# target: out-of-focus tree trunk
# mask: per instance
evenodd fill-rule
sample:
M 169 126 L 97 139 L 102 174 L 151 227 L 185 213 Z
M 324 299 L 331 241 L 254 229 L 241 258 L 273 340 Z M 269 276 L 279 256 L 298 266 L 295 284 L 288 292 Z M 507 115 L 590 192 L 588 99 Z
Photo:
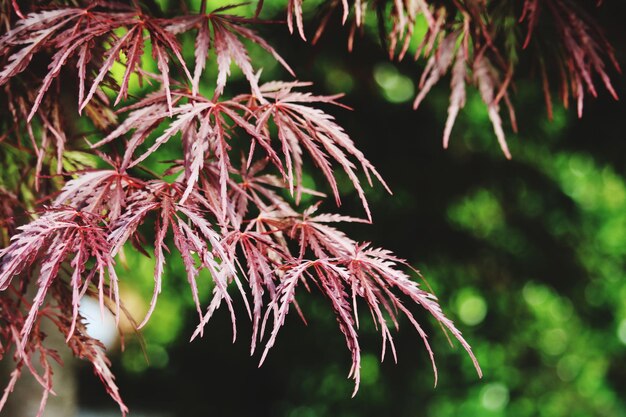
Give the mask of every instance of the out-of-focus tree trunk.
M 51 360 L 54 371 L 53 380 L 54 391 L 57 395 L 50 395 L 43 416 L 48 417 L 73 417 L 77 415 L 77 393 L 76 360 L 65 344 L 62 336 L 54 325 L 47 320 L 43 320 L 42 326 L 47 335 L 46 345 L 58 351 L 63 361 L 64 366 L 60 366 L 55 362 Z M 36 417 L 40 405 L 43 389 L 25 368 L 22 375 L 2 412 L 0 412 L 0 417 Z M 3 389 L 10 374 L 14 368 L 14 363 L 11 355 L 7 355 L 1 364 L 2 380 L 4 382 Z M 37 363 L 39 359 L 35 358 L 33 362 Z

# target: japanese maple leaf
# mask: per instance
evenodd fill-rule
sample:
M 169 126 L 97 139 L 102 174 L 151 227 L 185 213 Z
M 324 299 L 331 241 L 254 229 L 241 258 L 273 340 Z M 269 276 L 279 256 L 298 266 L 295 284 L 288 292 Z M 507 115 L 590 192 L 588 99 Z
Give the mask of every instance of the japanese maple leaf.
M 114 262 L 110 254 L 111 249 L 103 219 L 98 215 L 68 207 L 50 207 L 39 218 L 19 228 L 20 232 L 12 237 L 10 245 L 0 251 L 0 289 L 6 290 L 15 276 L 29 269 L 36 263 L 39 267 L 36 294 L 24 325 L 21 331 L 22 345 L 26 345 L 39 310 L 43 304 L 47 293 L 52 284 L 61 277 L 63 263 L 68 262 L 71 267 L 69 281 L 72 288 L 73 324 L 77 321 L 80 300 L 91 285 L 98 288 L 101 306 L 104 305 L 106 279 L 108 275 L 109 298 L 113 298 L 119 309 L 118 280 L 114 268 Z M 94 264 L 88 267 L 90 260 Z

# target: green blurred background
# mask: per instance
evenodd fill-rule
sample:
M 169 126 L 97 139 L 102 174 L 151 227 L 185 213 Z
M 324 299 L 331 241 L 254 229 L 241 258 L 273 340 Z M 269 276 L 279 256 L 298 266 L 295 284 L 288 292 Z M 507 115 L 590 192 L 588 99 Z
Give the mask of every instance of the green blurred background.
M 362 386 L 356 398 L 350 398 L 354 383 L 347 379 L 349 355 L 330 309 L 320 294 L 302 294 L 299 300 L 309 322 L 306 327 L 296 315 L 290 316 L 264 366 L 257 368 L 259 356 L 249 356 L 250 325 L 240 304 L 239 339 L 232 345 L 228 311 L 222 310 L 207 327 L 204 339 L 187 342 L 197 322 L 181 261 L 170 256 L 162 294 L 153 317 L 144 333 L 146 360 L 137 337 L 127 337 L 125 353 L 113 352 L 114 368 L 124 397 L 131 410 L 145 410 L 166 416 L 274 417 L 465 416 L 626 416 L 626 143 L 623 136 L 626 105 L 603 96 L 587 102 L 584 119 L 556 104 L 553 122 L 547 121 L 538 79 L 518 77 L 514 99 L 521 133 L 507 135 L 514 159 L 507 162 L 499 150 L 485 108 L 474 90 L 452 133 L 450 150 L 440 148 L 449 92 L 447 78 L 432 92 L 418 112 L 410 109 L 424 62 L 390 63 L 371 23 L 350 54 L 346 49 L 348 33 L 336 16 L 316 47 L 288 34 L 285 25 L 267 25 L 258 29 L 292 66 L 300 80 L 313 81 L 315 93 L 347 93 L 341 101 L 355 110 L 329 109 L 387 180 L 395 195 L 389 197 L 379 185 L 369 191 L 375 224 L 352 226 L 347 230 L 354 236 L 395 251 L 420 270 L 475 351 L 485 375 L 479 380 L 466 354 L 458 346 L 452 347 L 436 324 L 420 315 L 430 333 L 440 375 L 436 389 L 426 351 L 408 322 L 401 322 L 396 338 L 399 360 L 396 366 L 391 358 L 380 364 L 380 339 L 368 316 L 360 322 L 363 351 Z M 148 300 L 153 288 L 151 260 L 128 252 L 128 269 L 119 268 L 128 299 Z M 100 411 L 112 405 L 87 365 L 80 372 L 80 400 L 83 407 Z M 624 6 L 614 2 L 603 7 L 601 18 L 624 63 Z M 252 48 L 253 62 L 264 68 L 261 80 L 291 79 L 265 52 Z M 342 214 L 363 215 L 357 196 L 344 178 Z M 282 18 L 283 1 L 265 0 L 264 18 Z M 316 24 L 315 1 L 305 1 L 308 33 L 311 37 Z M 228 86 L 231 94 L 247 90 L 246 82 L 236 70 Z M 210 91 L 216 68 L 208 66 L 204 91 Z M 310 165 L 308 181 L 325 188 Z M 625 77 L 615 77 L 616 89 L 624 96 Z M 174 143 L 160 157 L 180 156 Z M 193 59 L 192 38 L 185 41 L 185 55 Z M 254 4 L 237 9 L 239 14 L 250 17 Z M 335 211 L 331 201 L 323 208 Z

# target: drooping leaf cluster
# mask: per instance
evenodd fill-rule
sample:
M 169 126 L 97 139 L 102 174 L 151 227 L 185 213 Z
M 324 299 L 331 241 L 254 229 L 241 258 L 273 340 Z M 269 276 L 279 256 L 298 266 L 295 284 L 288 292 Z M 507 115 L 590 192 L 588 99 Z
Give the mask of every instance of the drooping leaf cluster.
M 181 7 L 163 14 L 153 2 L 33 2 L 28 6 L 2 1 L 4 33 L 0 39 L 0 86 L 3 90 L 1 149 L 19 154 L 26 163 L 15 162 L 18 177 L 0 183 L 0 226 L 3 238 L 0 253 L 0 295 L 3 317 L 0 333 L 3 358 L 13 345 L 16 370 L 5 392 L 5 400 L 25 367 L 36 376 L 44 391 L 41 411 L 52 388 L 49 359 L 59 359 L 45 344 L 40 321 L 49 319 L 57 326 L 76 355 L 89 360 L 123 413 L 127 413 L 100 344 L 87 335 L 79 309 L 82 298 L 92 296 L 119 318 L 124 313 L 116 267 L 125 250 L 137 250 L 155 259 L 154 290 L 146 316 L 139 319 L 138 329 L 146 324 L 158 301 L 165 274 L 166 253 L 175 250 L 181 255 L 200 324 L 192 337 L 201 336 L 209 319 L 223 303 L 230 313 L 235 337 L 235 304 L 238 292 L 253 324 L 251 351 L 263 343 L 261 362 L 274 344 L 290 310 L 299 310 L 295 295 L 315 287 L 326 297 L 352 356 L 351 376 L 359 383 L 360 358 L 358 305 L 366 305 L 383 338 L 383 356 L 387 346 L 396 354 L 389 325 L 398 327 L 398 314 L 404 314 L 421 336 L 436 369 L 426 333 L 411 311 L 411 304 L 422 307 L 458 339 L 481 372 L 468 344 L 442 311 L 434 295 L 422 289 L 405 271 L 409 266 L 388 251 L 351 239 L 336 227 L 336 223 L 372 221 L 361 179 L 384 181 L 355 143 L 324 109 L 337 104 L 340 96 L 319 96 L 305 90 L 311 84 L 298 81 L 263 81 L 246 48 L 253 43 L 266 51 L 292 75 L 289 65 L 252 28 L 262 20 L 236 16 L 232 6 L 209 11 L 205 1 L 197 11 Z M 374 12 L 393 24 L 386 36 L 391 57 L 406 55 L 419 19 L 426 19 L 428 29 L 415 55 L 428 57 L 416 105 L 451 68 L 451 101 L 444 136 L 446 147 L 456 116 L 465 103 L 466 83 L 477 85 L 503 151 L 509 156 L 498 106 L 503 99 L 514 116 L 509 95 L 517 57 L 500 22 L 512 17 L 529 23 L 525 46 L 542 40 L 532 34 L 543 10 L 553 14 L 561 41 L 562 95 L 566 103 L 570 92 L 582 103 L 585 88 L 595 95 L 593 75 L 597 73 L 612 92 L 603 60 L 613 55 L 604 37 L 572 2 L 564 0 L 526 0 L 519 8 L 479 1 L 441 3 L 422 0 L 412 2 L 374 3 Z M 366 220 L 335 214 L 318 213 L 323 194 L 303 186 L 304 171 L 310 163 L 321 172 L 337 204 L 341 203 L 336 171 L 342 171 L 356 190 L 366 213 Z M 342 9 L 344 23 L 354 9 L 350 42 L 370 11 L 365 1 L 325 3 L 328 10 L 315 36 L 319 38 L 334 8 Z M 159 155 L 160 147 L 174 144 L 180 155 L 163 173 L 154 173 L 144 164 Z M 224 91 L 234 63 L 249 83 L 249 93 L 228 97 Z M 290 0 L 287 6 L 287 27 L 305 37 L 301 0 Z M 197 279 L 202 269 L 210 271 L 212 283 L 210 299 L 202 299 Z M 180 38 L 194 37 L 194 66 L 185 62 Z M 153 87 L 138 97 L 131 92 L 132 79 Z M 34 355 L 42 358 L 44 373 L 30 364 Z M 321 200 L 302 208 L 302 194 Z M 80 132 L 74 120 L 78 118 L 93 129 Z M 549 98 L 546 64 L 541 60 L 546 94 Z M 153 60 L 157 73 L 146 70 L 145 59 Z M 112 70 L 121 64 L 124 74 L 116 79 Z M 201 94 L 203 84 L 211 85 L 212 95 Z M 210 60 L 215 62 L 216 73 L 206 71 Z
M 558 95 L 567 108 L 571 97 L 575 101 L 579 117 L 582 116 L 585 95 L 598 96 L 597 78 L 614 99 L 618 98 L 610 79 L 608 66 L 621 73 L 612 45 L 608 41 L 602 29 L 589 15 L 589 5 L 601 6 L 602 0 L 593 2 L 572 0 L 521 0 L 517 1 L 473 0 L 436 1 L 432 0 L 396 1 L 376 0 L 371 7 L 366 1 L 356 0 L 352 3 L 345 0 L 324 3 L 325 12 L 314 36 L 314 42 L 321 36 L 334 11 L 340 8 L 343 22 L 347 22 L 351 12 L 355 16 L 350 22 L 348 48 L 352 48 L 357 30 L 363 27 L 368 13 L 376 14 L 381 39 L 387 48 L 390 59 L 402 60 L 412 50 L 414 59 L 424 58 L 427 62 L 419 83 L 420 89 L 412 106 L 417 109 L 430 90 L 450 72 L 450 100 L 443 138 L 443 147 L 447 148 L 456 118 L 466 102 L 466 91 L 468 84 L 476 87 L 487 110 L 497 139 L 504 155 L 510 159 L 511 154 L 506 141 L 501 112 L 501 103 L 506 107 L 512 131 L 517 131 L 517 123 L 511 95 L 515 92 L 514 76 L 521 61 L 529 61 L 532 68 L 540 75 L 548 116 L 552 119 L 552 84 L 558 85 Z M 303 0 L 290 0 L 288 11 L 289 28 L 293 31 L 292 20 L 296 20 L 299 33 L 305 39 L 301 15 Z M 425 22 L 426 32 L 420 37 L 415 37 L 421 22 Z

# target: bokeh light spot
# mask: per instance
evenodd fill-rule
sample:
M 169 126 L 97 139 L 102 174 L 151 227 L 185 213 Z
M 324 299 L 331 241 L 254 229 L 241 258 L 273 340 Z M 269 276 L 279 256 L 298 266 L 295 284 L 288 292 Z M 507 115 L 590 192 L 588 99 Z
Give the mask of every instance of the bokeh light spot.
M 481 391 L 481 403 L 484 408 L 493 411 L 500 411 L 505 408 L 509 401 L 509 391 L 507 387 L 503 384 L 499 383 L 490 383 L 485 386 Z
M 118 334 L 114 316 L 106 307 L 102 312 L 100 307 L 100 303 L 96 300 L 90 297 L 86 297 L 81 300 L 80 307 L 80 313 L 86 320 L 87 333 L 92 337 L 100 341 L 109 350 L 116 342 L 118 338 Z
M 540 285 L 534 284 L 536 283 L 528 282 L 523 288 L 522 292 L 524 300 L 530 305 L 534 307 L 537 307 L 543 304 L 549 298 L 550 294 L 548 289 Z
M 468 325 L 476 325 L 480 323 L 485 319 L 487 312 L 487 304 L 482 296 L 481 296 L 472 289 L 464 289 L 459 292 L 457 300 L 457 312 L 462 322 Z
M 478 324 L 483 321 L 486 315 L 487 310 L 485 301 L 479 297 L 469 297 L 462 302 L 459 313 L 462 321 L 466 324 L 470 325 L 474 325 Z
M 575 355 L 569 355 L 560 359 L 557 365 L 557 375 L 562 381 L 567 382 L 574 380 L 578 374 L 582 365 L 581 358 Z
M 620 323 L 618 327 L 617 334 L 618 337 L 621 342 L 626 345 L 626 319 L 623 319 Z
M 546 353 L 550 355 L 558 355 L 564 352 L 567 346 L 568 339 L 567 334 L 564 330 L 560 328 L 552 329 L 543 332 L 542 337 L 540 341 L 541 349 Z
M 382 94 L 387 101 L 394 103 L 402 103 L 411 100 L 415 94 L 415 89 L 413 81 L 408 77 L 400 73 L 393 65 L 386 63 L 383 63 L 376 65 L 373 72 L 375 81 L 381 89 Z
M 379 369 L 379 363 L 378 358 L 371 354 L 367 354 L 362 357 L 361 362 L 361 383 L 364 385 L 371 385 L 377 382 L 379 377 L 380 370 Z

